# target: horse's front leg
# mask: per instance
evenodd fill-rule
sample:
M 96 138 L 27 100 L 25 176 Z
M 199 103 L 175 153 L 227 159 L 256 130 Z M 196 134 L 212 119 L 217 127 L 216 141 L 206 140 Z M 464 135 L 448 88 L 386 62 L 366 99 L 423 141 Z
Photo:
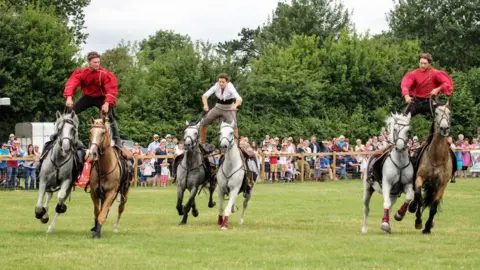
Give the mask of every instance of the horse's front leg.
M 179 182 L 176 183 L 178 183 L 177 188 L 177 203 L 176 208 L 179 215 L 182 216 L 184 215 L 183 206 L 183 199 L 185 188 L 184 184 Z
M 45 178 L 41 177 L 40 180 L 37 202 L 35 208 L 35 217 L 38 219 L 42 219 L 47 212 L 47 210 L 42 204 L 45 195 L 46 185 L 45 181 L 42 180 Z
M 413 183 L 409 183 L 404 185 L 404 191 L 406 195 L 406 197 L 405 201 L 394 216 L 395 220 L 399 221 L 403 220 L 407 210 L 410 203 L 413 203 L 414 196 Z
M 48 228 L 47 232 L 50 233 L 54 231 L 56 225 L 56 221 L 59 215 L 66 212 L 67 208 L 68 207 L 64 204 L 66 200 L 70 194 L 71 188 L 71 180 L 70 179 L 63 182 L 60 189 L 58 193 L 58 202 L 56 208 L 56 213 L 51 223 Z
M 212 180 L 211 179 L 209 186 L 209 198 L 208 207 L 211 208 L 215 207 L 216 206 L 216 202 L 213 201 L 213 196 L 215 189 L 215 185 L 216 185 L 214 181 Z
M 415 187 L 414 202 L 416 205 L 416 213 L 415 228 L 418 229 L 422 229 L 423 226 L 422 221 L 422 212 L 421 210 L 423 202 L 422 201 L 422 195 L 421 191 L 423 184 L 423 179 L 421 176 L 417 176 L 417 178 L 415 182 Z
M 382 219 L 381 230 L 387 233 L 390 233 L 391 231 L 389 220 L 389 213 L 391 209 L 392 205 L 392 199 L 391 201 L 392 196 L 390 195 L 391 189 L 391 185 L 386 180 L 385 175 L 383 180 L 382 187 L 382 193 L 384 200 L 384 215 Z
M 190 196 L 183 210 L 183 217 L 181 222 L 180 225 L 185 225 L 187 222 L 188 217 L 188 213 L 189 213 L 191 208 L 194 203 L 195 198 L 197 191 L 197 187 L 192 187 L 190 190 Z M 198 211 L 197 214 L 198 216 Z
M 105 200 L 103 201 L 101 210 L 98 216 L 98 222 L 95 231 L 93 235 L 93 238 L 101 238 L 101 231 L 102 227 L 105 222 L 110 208 L 116 196 L 116 191 L 118 188 L 118 186 L 115 186 L 114 188 L 106 192 L 105 196 Z
M 222 224 L 221 225 L 221 229 L 223 230 L 227 230 L 228 228 L 228 219 L 232 212 L 232 207 L 233 207 L 239 192 L 240 188 L 241 187 L 236 187 L 238 188 L 232 189 L 230 191 L 229 196 L 229 200 L 227 205 L 225 208 L 225 210 Z

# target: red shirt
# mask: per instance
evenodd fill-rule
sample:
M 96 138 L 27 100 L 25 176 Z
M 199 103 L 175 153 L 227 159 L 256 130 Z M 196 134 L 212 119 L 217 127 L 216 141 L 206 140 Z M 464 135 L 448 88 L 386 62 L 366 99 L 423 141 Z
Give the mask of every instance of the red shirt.
M 118 93 L 118 89 L 117 80 L 114 74 L 102 67 L 97 70 L 93 71 L 88 68 L 84 68 L 76 69 L 68 80 L 65 86 L 64 93 L 64 97 L 66 98 L 70 96 L 73 97 L 78 86 L 80 86 L 83 94 L 87 96 L 98 97 L 102 96 L 105 97 L 105 101 L 112 105 L 116 104 L 116 98 Z
M 431 91 L 435 88 L 440 87 L 442 92 L 448 96 L 452 94 L 453 90 L 453 82 L 451 78 L 443 71 L 431 68 L 423 72 L 420 68 L 413 71 L 407 73 L 402 80 L 401 85 L 402 92 L 402 96 L 409 94 L 415 97 L 422 98 L 428 98 Z

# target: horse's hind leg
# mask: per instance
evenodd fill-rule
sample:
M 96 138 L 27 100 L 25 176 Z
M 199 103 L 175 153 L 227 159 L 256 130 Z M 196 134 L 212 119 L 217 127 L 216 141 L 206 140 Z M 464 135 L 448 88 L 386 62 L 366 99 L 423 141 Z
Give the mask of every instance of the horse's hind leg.
M 211 208 L 212 208 L 216 206 L 216 204 L 213 200 L 213 194 L 215 190 L 215 186 L 214 184 L 210 184 L 209 189 L 209 198 L 208 207 Z
M 117 220 L 114 226 L 114 232 L 118 232 L 119 228 L 120 220 L 121 216 L 125 209 L 125 205 L 128 199 L 128 190 L 127 188 L 125 192 L 120 192 L 119 195 L 121 197 L 120 199 L 120 203 L 118 209 L 118 215 Z
M 116 196 L 116 191 L 114 190 L 118 189 L 115 186 L 115 188 L 107 192 L 106 191 L 105 199 L 102 204 L 102 207 L 99 215 L 98 216 L 98 224 L 97 224 L 95 232 L 93 236 L 95 238 L 101 238 L 101 231 L 102 227 L 105 222 L 110 208 Z
M 366 178 L 365 176 L 364 183 L 364 192 L 363 196 L 364 208 L 364 219 L 362 229 L 362 233 L 367 233 L 368 231 L 367 222 L 370 209 L 369 206 L 370 201 L 374 191 L 372 187 L 366 182 Z
M 403 220 L 404 217 L 406 213 L 408 207 L 410 203 L 412 203 L 414 197 L 413 184 L 409 183 L 411 184 L 406 184 L 404 187 L 404 191 L 406 195 L 406 197 L 405 201 L 394 216 L 395 220 L 399 221 Z
M 429 234 L 431 233 L 431 229 L 433 226 L 433 221 L 435 214 L 436 216 L 439 201 L 434 201 L 430 207 L 429 216 L 429 217 L 426 223 L 425 222 L 425 227 L 423 231 L 421 232 L 424 234 Z
M 250 200 L 253 192 L 253 188 L 249 193 L 245 194 L 244 202 L 243 203 L 243 209 L 240 219 L 240 224 L 242 224 L 244 223 L 244 219 L 245 213 L 247 209 L 249 200 Z
M 67 180 L 62 183 L 61 188 L 58 193 L 58 202 L 56 208 L 56 213 L 51 223 L 48 228 L 47 232 L 50 233 L 54 231 L 56 225 L 56 221 L 59 215 L 66 212 L 67 208 L 65 204 L 65 200 L 67 199 L 70 194 L 71 188 L 71 180 Z

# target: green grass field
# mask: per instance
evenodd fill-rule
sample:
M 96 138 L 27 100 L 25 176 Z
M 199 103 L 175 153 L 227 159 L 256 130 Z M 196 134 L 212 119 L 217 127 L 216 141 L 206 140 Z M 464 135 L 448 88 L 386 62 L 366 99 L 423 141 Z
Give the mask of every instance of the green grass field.
M 207 207 L 207 196 L 202 194 L 197 200 L 200 213 L 198 218 L 190 217 L 187 226 L 178 226 L 180 219 L 175 210 L 176 196 L 176 186 L 170 186 L 166 189 L 144 188 L 132 189 L 118 234 L 113 232 L 113 226 L 116 219 L 116 208 L 112 210 L 103 231 L 103 240 L 93 240 L 89 230 L 93 224 L 92 204 L 89 195 L 80 190 L 74 191 L 66 213 L 58 219 L 55 233 L 46 235 L 47 226 L 34 218 L 34 209 L 37 193 L 25 191 L 0 192 L 0 206 L 2 217 L 0 232 L 0 269 L 219 269 L 314 269 L 480 269 L 480 217 L 478 213 L 480 202 L 480 179 L 459 179 L 456 184 L 449 184 L 432 235 L 424 236 L 414 228 L 414 216 L 408 213 L 403 222 L 399 223 L 392 218 L 392 234 L 388 235 L 381 232 L 382 200 L 378 193 L 372 199 L 368 234 L 361 234 L 362 216 L 362 183 L 358 180 L 321 183 L 258 184 L 246 215 L 244 226 L 238 224 L 240 212 L 234 213 L 230 220 L 228 231 L 221 231 L 216 224 L 218 207 L 211 209 Z M 55 196 L 49 212 L 52 218 L 56 200 Z M 394 206 L 395 211 L 401 204 L 403 197 Z M 236 201 L 240 207 L 243 197 Z

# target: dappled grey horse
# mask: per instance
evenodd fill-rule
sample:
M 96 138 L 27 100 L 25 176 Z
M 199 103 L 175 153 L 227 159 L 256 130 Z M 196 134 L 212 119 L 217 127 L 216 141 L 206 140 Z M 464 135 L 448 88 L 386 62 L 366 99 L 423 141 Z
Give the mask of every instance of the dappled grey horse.
M 177 207 L 178 214 L 183 216 L 180 225 L 183 225 L 187 223 L 188 214 L 191 208 L 192 210 L 192 216 L 197 217 L 199 213 L 196 207 L 195 198 L 202 188 L 206 186 L 209 182 L 209 201 L 208 205 L 211 209 L 216 205 L 212 198 L 215 187 L 215 183 L 211 179 L 211 170 L 206 166 L 210 166 L 209 161 L 205 158 L 205 154 L 200 150 L 198 138 L 199 123 L 195 125 L 188 125 L 187 121 L 187 126 L 184 131 L 184 141 L 185 151 L 176 172 L 177 192 Z M 190 196 L 185 206 L 182 205 L 184 193 L 187 188 L 190 192 Z
M 246 172 L 242 158 L 242 153 L 237 145 L 234 132 L 235 124 L 234 122 L 230 123 L 222 122 L 220 129 L 220 148 L 224 153 L 224 159 L 217 171 L 217 179 L 219 199 L 219 210 L 218 225 L 220 225 L 222 230 L 226 230 L 228 226 L 228 220 L 231 213 L 235 211 L 234 206 L 237 197 L 240 192 L 245 192 L 244 196 L 243 209 L 240 220 L 240 224 L 243 224 L 246 210 L 254 188 L 248 192 L 241 188 L 248 183 L 245 182 Z M 229 200 L 225 209 L 224 207 L 224 202 L 226 193 L 229 195 Z M 256 179 L 255 178 L 253 182 L 254 184 Z
M 384 215 L 382 219 L 381 229 L 385 232 L 390 233 L 391 231 L 389 219 L 389 214 L 394 204 L 402 191 L 406 193 L 406 200 L 402 206 L 395 215 L 396 221 L 401 221 L 405 215 L 409 204 L 414 199 L 413 182 L 413 177 L 414 173 L 413 166 L 410 160 L 407 143 L 410 126 L 411 115 L 396 114 L 389 116 L 386 121 L 389 134 L 389 141 L 394 143 L 391 151 L 387 151 L 378 161 L 381 168 L 381 173 L 376 174 L 374 171 L 373 180 L 367 173 L 364 178 L 364 193 L 363 197 L 364 205 L 364 220 L 362 228 L 363 233 L 367 233 L 367 220 L 369 212 L 369 203 L 374 191 L 376 191 L 383 195 L 384 201 Z
M 49 219 L 48 212 L 49 204 L 54 192 L 58 191 L 58 202 L 55 209 L 56 213 L 53 220 L 49 226 L 47 232 L 53 232 L 56 220 L 59 215 L 66 212 L 67 208 L 65 202 L 69 196 L 74 183 L 76 179 L 74 179 L 78 173 L 76 166 L 78 161 L 77 154 L 78 131 L 79 121 L 77 115 L 73 112 L 62 115 L 57 110 L 56 117 L 55 130 L 58 136 L 54 143 L 53 147 L 45 156 L 40 169 L 39 180 L 39 190 L 37 203 L 35 207 L 35 214 L 36 218 L 41 220 L 42 223 L 47 223 Z M 47 195 L 44 202 L 45 193 Z

